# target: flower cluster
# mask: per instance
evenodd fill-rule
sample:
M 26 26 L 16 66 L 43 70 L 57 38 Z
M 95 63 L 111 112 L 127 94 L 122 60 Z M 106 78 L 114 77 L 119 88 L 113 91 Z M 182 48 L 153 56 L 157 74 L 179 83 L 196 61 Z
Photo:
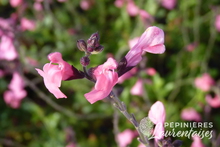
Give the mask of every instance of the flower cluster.
M 61 85 L 61 81 L 76 79 L 84 78 L 85 77 L 91 81 L 95 82 L 95 88 L 90 92 L 85 94 L 86 99 L 92 104 L 97 101 L 106 98 L 111 92 L 113 88 L 118 81 L 118 78 L 127 72 L 134 67 L 140 62 L 142 58 L 142 54 L 145 52 L 160 54 L 165 51 L 164 40 L 164 32 L 159 28 L 154 26 L 148 28 L 141 36 L 138 41 L 131 49 L 123 59 L 118 63 L 113 58 L 109 58 L 105 63 L 96 67 L 91 68 L 88 73 L 85 69 L 84 72 L 78 70 L 72 66 L 62 59 L 62 54 L 57 52 L 49 54 L 48 57 L 50 63 L 45 64 L 42 70 L 36 68 L 39 74 L 44 78 L 44 82 L 47 89 L 57 98 L 66 98 L 67 96 L 62 93 L 59 88 Z M 99 37 L 98 33 L 94 33 L 87 41 L 81 40 L 77 40 L 77 46 L 80 50 L 85 52 L 85 56 L 81 58 L 80 62 L 84 68 L 89 65 L 89 56 L 92 54 L 101 52 L 104 48 L 99 43 Z M 55 63 L 59 65 L 51 64 Z

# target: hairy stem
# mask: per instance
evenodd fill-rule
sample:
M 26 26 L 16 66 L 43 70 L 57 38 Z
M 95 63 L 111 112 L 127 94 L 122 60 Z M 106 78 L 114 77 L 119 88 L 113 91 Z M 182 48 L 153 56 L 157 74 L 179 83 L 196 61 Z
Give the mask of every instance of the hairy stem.
M 149 146 L 149 143 L 147 137 L 142 134 L 139 128 L 139 124 L 135 118 L 136 117 L 132 114 L 128 113 L 126 106 L 123 102 L 119 100 L 119 98 L 113 93 L 115 92 L 111 92 L 109 96 L 113 101 L 113 106 L 117 108 L 129 121 L 133 124 L 138 133 L 140 138 L 138 138 L 138 142 L 139 141 L 145 145 L 147 147 Z

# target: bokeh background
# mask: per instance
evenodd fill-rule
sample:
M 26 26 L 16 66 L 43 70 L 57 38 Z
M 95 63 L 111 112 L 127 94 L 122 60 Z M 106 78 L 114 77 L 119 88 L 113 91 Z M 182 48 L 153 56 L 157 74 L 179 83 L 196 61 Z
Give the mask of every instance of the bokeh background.
M 220 117 L 219 113 L 220 103 L 220 59 L 220 2 L 216 0 L 139 0 L 135 1 L 129 0 L 45 0 L 0 0 L 0 111 L 0 147 L 74 147 L 117 147 L 117 134 L 127 129 L 135 130 L 131 124 L 121 113 L 116 110 L 108 100 L 99 101 L 91 105 L 85 98 L 84 94 L 89 92 L 95 84 L 85 79 L 62 82 L 61 90 L 67 95 L 68 99 L 56 99 L 45 87 L 42 78 L 34 68 L 42 68 L 44 64 L 49 62 L 47 55 L 52 52 L 61 52 L 64 60 L 82 71 L 80 59 L 85 54 L 77 49 L 76 41 L 80 39 L 87 40 L 91 34 L 98 32 L 100 36 L 100 44 L 105 47 L 101 53 L 91 56 L 89 67 L 94 67 L 104 63 L 108 57 L 113 57 L 119 62 L 129 50 L 135 38 L 140 36 L 149 26 L 156 26 L 164 30 L 166 51 L 159 55 L 146 53 L 141 62 L 131 73 L 131 77 L 118 84 L 115 88 L 119 92 L 119 97 L 127 106 L 129 112 L 134 114 L 138 121 L 147 116 L 151 105 L 158 100 L 164 103 L 166 111 L 166 122 L 213 122 L 213 139 L 203 138 L 202 142 L 205 146 L 220 147 Z M 171 139 L 178 139 L 183 141 L 183 146 L 191 146 L 193 139 L 184 137 Z M 140 142 L 134 137 L 129 146 L 138 146 Z M 17 76 L 17 82 L 11 82 Z

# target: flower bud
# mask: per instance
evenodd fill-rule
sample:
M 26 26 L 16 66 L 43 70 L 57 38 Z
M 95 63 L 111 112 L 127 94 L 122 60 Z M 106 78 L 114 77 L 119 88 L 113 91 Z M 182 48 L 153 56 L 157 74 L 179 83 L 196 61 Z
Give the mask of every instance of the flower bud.
M 102 45 L 100 45 L 94 49 L 92 53 L 91 51 L 92 54 L 97 54 L 101 52 L 104 48 Z
M 95 49 L 96 48 L 100 46 L 99 41 L 99 36 L 98 32 L 94 33 L 93 33 L 87 41 L 87 48 L 88 46 L 87 50 L 90 52 L 93 52 Z
M 87 45 L 85 41 L 81 39 L 79 40 L 77 40 L 77 46 L 80 51 L 85 51 L 83 52 L 87 51 Z
M 86 56 L 85 56 L 81 58 L 80 61 L 81 65 L 85 66 L 89 65 L 90 61 L 90 59 Z

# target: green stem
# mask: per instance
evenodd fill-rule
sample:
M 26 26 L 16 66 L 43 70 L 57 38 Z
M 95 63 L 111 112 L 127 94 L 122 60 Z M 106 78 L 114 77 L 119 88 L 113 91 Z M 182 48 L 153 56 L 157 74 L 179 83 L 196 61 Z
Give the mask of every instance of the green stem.
M 141 132 L 139 128 L 139 124 L 135 118 L 136 117 L 132 114 L 129 114 L 128 112 L 125 104 L 119 100 L 119 99 L 112 91 L 109 96 L 109 98 L 110 98 L 114 101 L 113 106 L 117 108 L 127 119 L 131 122 L 137 131 L 140 137 L 139 139 L 138 137 L 138 141 L 139 141 L 145 145 L 147 147 L 149 146 L 149 142 L 146 136 L 144 136 Z

